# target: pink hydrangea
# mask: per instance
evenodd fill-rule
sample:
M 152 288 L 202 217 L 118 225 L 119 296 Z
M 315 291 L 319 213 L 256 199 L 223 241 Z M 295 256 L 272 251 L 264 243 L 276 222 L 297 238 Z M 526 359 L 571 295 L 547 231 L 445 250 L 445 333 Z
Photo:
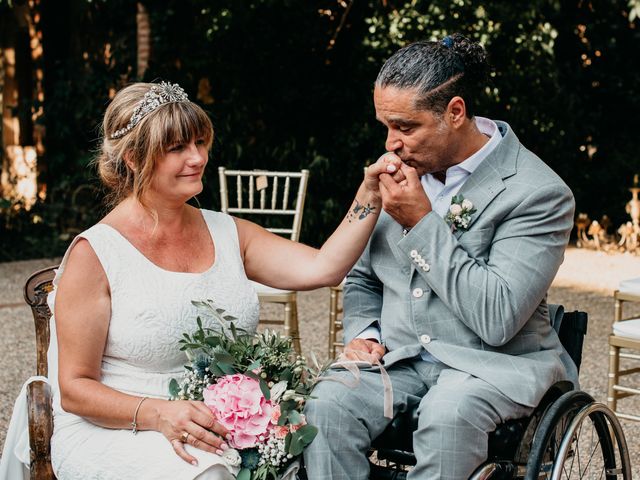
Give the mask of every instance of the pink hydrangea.
M 258 437 L 266 434 L 272 417 L 273 406 L 270 401 L 266 400 L 260 388 L 258 381 L 241 374 L 223 376 L 214 384 L 203 391 L 204 402 L 209 408 L 217 419 L 231 434 L 230 443 L 232 447 L 241 449 L 255 447 L 260 441 Z

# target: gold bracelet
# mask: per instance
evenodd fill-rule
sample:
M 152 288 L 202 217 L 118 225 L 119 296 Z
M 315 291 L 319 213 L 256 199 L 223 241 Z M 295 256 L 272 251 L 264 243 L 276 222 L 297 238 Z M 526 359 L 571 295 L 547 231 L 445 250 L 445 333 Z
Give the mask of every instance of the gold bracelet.
M 141 405 L 148 397 L 142 397 L 140 401 L 138 403 L 135 410 L 133 417 L 133 421 L 131 422 L 132 430 L 132 434 L 136 435 L 138 431 L 137 426 L 137 415 Z

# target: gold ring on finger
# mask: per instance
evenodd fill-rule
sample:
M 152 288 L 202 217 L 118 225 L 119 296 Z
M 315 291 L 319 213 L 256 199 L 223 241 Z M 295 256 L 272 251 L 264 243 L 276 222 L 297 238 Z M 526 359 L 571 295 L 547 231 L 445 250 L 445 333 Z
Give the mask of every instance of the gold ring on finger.
M 181 436 L 181 439 L 182 443 L 187 443 L 189 435 L 191 435 L 187 432 L 183 432 Z

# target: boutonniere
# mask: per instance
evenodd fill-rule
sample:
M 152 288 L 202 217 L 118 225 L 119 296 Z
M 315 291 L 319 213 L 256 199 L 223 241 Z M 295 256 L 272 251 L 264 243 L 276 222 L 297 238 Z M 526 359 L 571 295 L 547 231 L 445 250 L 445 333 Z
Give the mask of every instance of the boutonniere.
M 466 199 L 461 195 L 454 195 L 451 200 L 451 204 L 448 212 L 445 218 L 445 222 L 451 227 L 452 232 L 459 230 L 464 231 L 468 230 L 471 219 L 471 215 L 476 212 L 473 204 L 470 200 Z

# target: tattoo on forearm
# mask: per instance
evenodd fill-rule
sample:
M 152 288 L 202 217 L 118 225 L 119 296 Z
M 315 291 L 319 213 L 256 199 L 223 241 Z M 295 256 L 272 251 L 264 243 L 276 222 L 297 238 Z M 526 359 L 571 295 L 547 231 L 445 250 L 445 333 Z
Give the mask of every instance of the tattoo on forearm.
M 371 206 L 368 202 L 366 206 L 359 203 L 358 199 L 354 199 L 355 204 L 351 210 L 347 213 L 347 218 L 350 224 L 354 219 L 362 220 L 366 218 L 369 214 L 375 214 L 376 207 Z

